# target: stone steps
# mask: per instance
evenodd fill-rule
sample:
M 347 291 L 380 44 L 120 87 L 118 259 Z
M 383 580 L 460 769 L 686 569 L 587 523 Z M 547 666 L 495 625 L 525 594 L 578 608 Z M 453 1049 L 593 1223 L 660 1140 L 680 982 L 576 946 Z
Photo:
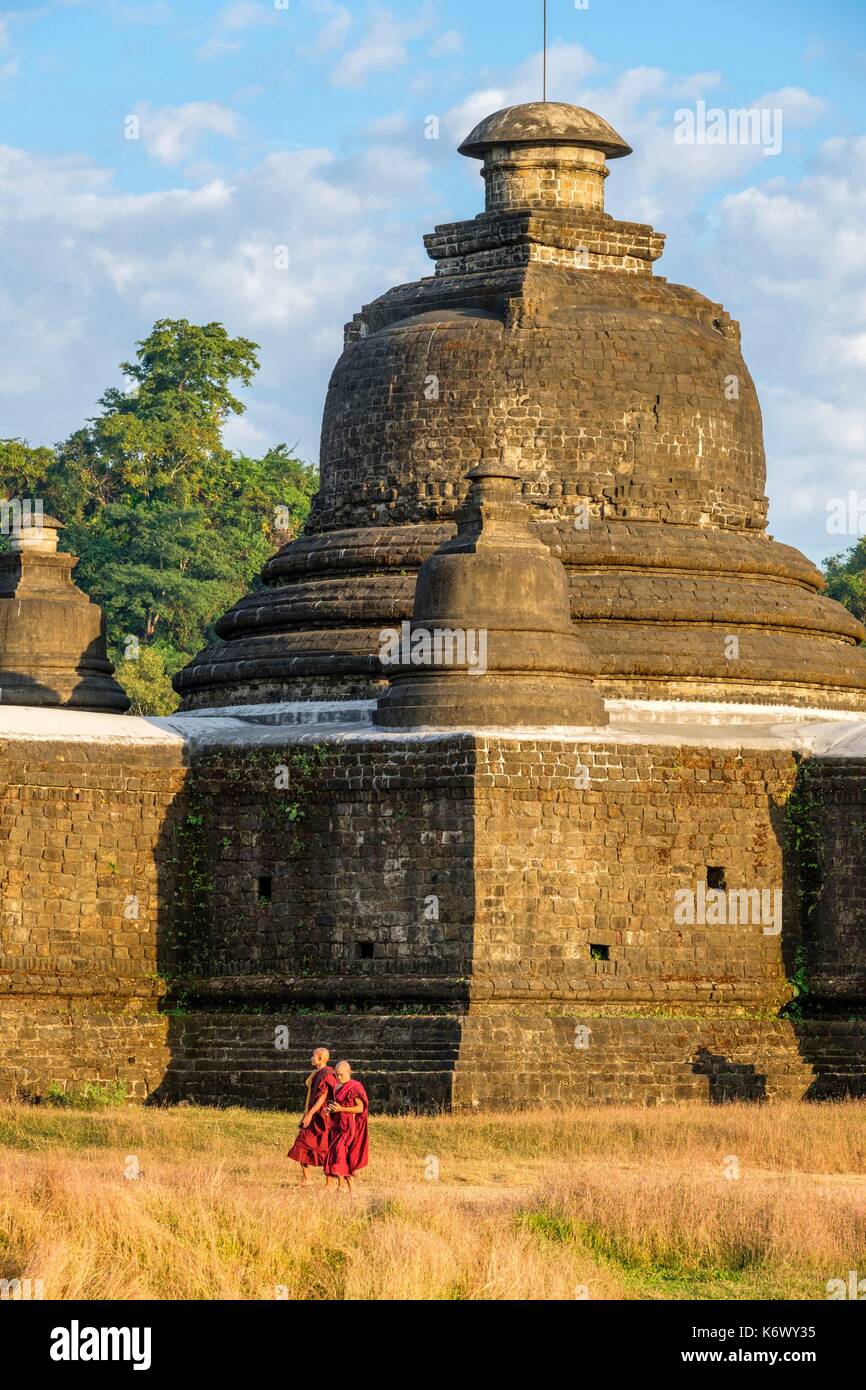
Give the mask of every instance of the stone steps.
M 586 1018 L 545 1015 L 293 1015 L 235 1015 L 196 1013 L 172 1021 L 169 1040 L 170 1062 L 159 1096 L 171 1100 L 186 1098 L 202 1104 L 237 1105 L 297 1111 L 302 1103 L 312 1045 L 328 1043 L 334 1062 L 345 1055 L 368 1090 L 374 1110 L 485 1109 L 619 1103 L 645 1105 L 700 1101 L 811 1099 L 866 1095 L 866 1027 L 840 1022 L 796 1025 L 782 1020 L 609 1018 Z M 579 1022 L 590 1029 L 590 1047 L 577 1050 L 574 1029 Z M 274 1045 L 276 1027 L 287 1030 L 288 1047 L 278 1051 Z

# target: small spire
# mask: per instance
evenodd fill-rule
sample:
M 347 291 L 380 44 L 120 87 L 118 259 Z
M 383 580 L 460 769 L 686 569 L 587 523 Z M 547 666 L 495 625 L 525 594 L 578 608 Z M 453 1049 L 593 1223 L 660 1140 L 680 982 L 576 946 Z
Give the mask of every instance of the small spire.
M 20 525 L 14 529 L 9 538 L 9 551 L 14 554 L 28 553 L 53 554 L 58 550 L 58 531 L 63 528 L 63 523 L 56 518 L 44 514 L 38 510 L 34 513 L 28 513 L 22 517 Z

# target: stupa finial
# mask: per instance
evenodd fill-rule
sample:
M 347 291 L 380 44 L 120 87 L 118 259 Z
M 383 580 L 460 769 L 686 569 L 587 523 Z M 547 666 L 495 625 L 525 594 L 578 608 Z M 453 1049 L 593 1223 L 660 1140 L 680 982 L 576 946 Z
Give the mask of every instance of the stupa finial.
M 482 120 L 459 147 L 460 154 L 483 160 L 487 211 L 540 207 L 573 208 L 604 211 L 604 181 L 608 173 L 605 160 L 627 156 L 633 150 L 609 123 L 592 111 L 566 103 L 545 100 L 503 108 Z

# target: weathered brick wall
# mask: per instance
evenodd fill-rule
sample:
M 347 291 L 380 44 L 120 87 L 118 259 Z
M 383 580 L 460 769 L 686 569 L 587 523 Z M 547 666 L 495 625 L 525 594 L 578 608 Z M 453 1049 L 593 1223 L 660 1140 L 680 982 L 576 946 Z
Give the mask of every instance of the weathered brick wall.
M 862 760 L 841 758 L 810 759 L 803 763 L 791 810 L 799 832 L 798 871 L 801 879 L 802 967 L 812 997 L 837 1008 L 845 1001 L 862 1008 L 866 1000 L 866 772 Z
M 155 1013 L 163 986 L 158 973 L 158 942 L 168 928 L 174 907 L 172 834 L 176 803 L 185 777 L 180 754 L 175 748 L 7 741 L 0 751 L 0 1091 L 42 1094 L 51 1082 L 122 1081 L 141 1098 L 157 1083 L 166 1062 L 165 1021 Z
M 274 1010 L 251 1016 L 213 1011 L 172 1020 L 169 1037 L 171 1058 L 158 1097 L 165 1100 L 190 1099 L 199 1103 L 299 1110 L 312 1046 L 327 1045 L 335 1059 L 345 1057 L 368 1089 L 374 1111 L 457 1109 L 464 1110 L 577 1105 L 792 1100 L 866 1096 L 866 1026 L 865 1022 L 609 1017 L 583 1012 L 560 1014 L 387 1015 L 318 1013 L 297 1016 Z
M 482 173 L 485 184 L 485 199 L 487 212 L 529 208 L 588 209 L 601 212 L 604 206 L 604 180 L 608 173 L 602 151 L 578 147 L 520 146 L 503 145 L 486 151 Z
M 190 784 L 191 809 L 202 821 L 201 853 L 210 870 L 210 910 L 197 972 L 223 976 L 291 976 L 294 993 L 313 993 L 331 979 L 341 998 L 363 997 L 380 980 L 380 996 L 388 999 L 393 976 L 459 980 L 469 972 L 474 900 L 472 864 L 474 739 L 460 737 L 413 743 L 309 744 L 247 755 L 233 749 L 197 760 Z
M 600 736 L 585 741 L 461 736 L 414 739 L 323 735 L 317 747 L 301 738 L 275 748 L 216 750 L 195 756 L 191 772 L 173 748 L 6 743 L 0 764 L 0 1093 L 43 1094 L 50 1083 L 124 1082 L 133 1096 L 292 1107 L 311 1045 L 324 1040 L 360 1066 L 382 1107 L 449 1105 L 483 1105 L 710 1096 L 856 1093 L 866 1072 L 861 1024 L 774 1021 L 803 933 L 815 994 L 855 1013 L 862 972 L 863 872 L 859 813 L 866 777 L 858 763 L 816 762 L 815 775 L 826 782 L 817 819 L 825 873 L 816 913 L 803 917 L 794 874 L 802 865 L 784 861 L 785 802 L 795 779 L 795 760 L 785 752 L 677 747 Z M 765 935 L 760 923 L 688 926 L 674 922 L 674 891 L 707 879 L 709 869 L 724 872 L 726 888 L 784 889 L 783 935 Z M 573 1047 L 581 1020 L 592 1030 L 586 1056 Z M 171 1015 L 156 1011 L 167 977 L 175 1000 Z M 274 1046 L 277 1024 L 288 1028 L 285 1047 Z
M 525 207 L 505 215 L 482 215 L 472 223 L 444 224 L 424 238 L 428 255 L 435 260 L 437 278 L 476 272 L 490 273 L 512 266 L 524 266 L 531 261 L 586 270 L 616 269 L 629 274 L 651 275 L 653 261 L 663 253 L 664 237 L 645 224 L 617 222 L 603 214 L 590 212 L 565 217 L 559 212 L 552 216 L 541 209 Z
M 265 999 L 268 977 L 291 977 L 291 993 L 317 999 L 454 1001 L 467 977 L 473 1003 L 534 1000 L 544 1008 L 564 1000 L 692 1007 L 777 1007 L 790 995 L 782 934 L 765 934 L 763 922 L 677 924 L 674 893 L 723 872 L 726 889 L 780 891 L 789 910 L 786 947 L 797 925 L 796 900 L 784 891 L 784 803 L 795 778 L 795 763 L 788 754 L 697 749 L 469 736 L 405 742 L 357 741 L 244 755 L 232 750 L 199 762 L 189 786 L 194 815 L 201 823 L 200 856 L 210 867 L 208 919 L 191 973 L 218 978 L 207 988 L 224 998 L 253 977 Z M 275 787 L 282 768 L 289 787 Z
M 476 783 L 476 919 L 473 956 L 472 1000 L 601 1001 L 647 1005 L 778 1006 L 788 994 L 782 935 L 764 935 L 763 924 L 676 924 L 674 892 L 708 882 L 711 869 L 723 871 L 726 889 L 781 890 L 789 911 L 788 931 L 796 928 L 795 904 L 784 890 L 784 804 L 795 779 L 794 761 L 788 754 L 680 747 L 491 738 L 479 740 Z M 591 947 L 601 947 L 609 959 L 592 959 Z
M 171 908 L 171 810 L 185 779 L 176 750 L 80 744 L 69 745 L 26 743 L 2 748 L 0 761 L 0 993 L 96 993 L 121 997 L 154 993 L 157 930 L 166 924 Z
M 0 1099 L 42 1099 L 53 1085 L 74 1092 L 86 1086 L 125 1087 L 126 1096 L 141 1102 L 158 1092 L 173 1058 L 168 1043 L 169 1019 L 155 1009 L 155 1001 L 129 999 L 121 1003 L 118 999 L 84 995 L 72 999 L 59 992 L 37 996 L 0 996 Z
M 455 1070 L 452 1103 L 457 1109 L 495 1109 L 518 1105 L 633 1104 L 821 1099 L 866 1095 L 866 1022 L 795 1022 L 779 1020 L 608 1018 L 578 1013 L 556 1016 L 523 1014 L 470 1016 L 462 1021 L 459 1059 Z

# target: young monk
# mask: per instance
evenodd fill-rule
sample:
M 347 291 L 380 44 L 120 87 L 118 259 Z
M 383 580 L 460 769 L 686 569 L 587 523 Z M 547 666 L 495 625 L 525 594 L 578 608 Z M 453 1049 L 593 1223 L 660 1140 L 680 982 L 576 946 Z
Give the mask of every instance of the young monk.
M 329 1051 L 325 1048 L 319 1047 L 314 1050 L 311 1059 L 313 1070 L 306 1082 L 306 1093 L 305 1106 L 296 1139 L 287 1156 L 300 1165 L 300 1184 L 305 1185 L 308 1179 L 307 1171 L 308 1167 L 324 1167 L 331 1137 L 332 1121 L 328 1107 L 334 1098 L 337 1085 L 335 1073 L 329 1064 Z
M 326 1186 L 335 1177 L 338 1190 L 342 1190 L 341 1178 L 348 1192 L 352 1192 L 352 1181 L 356 1172 L 367 1165 L 369 1153 L 368 1134 L 368 1096 L 363 1085 L 352 1078 L 350 1064 L 341 1060 L 336 1069 L 338 1088 L 329 1109 L 334 1119 L 325 1167 Z

